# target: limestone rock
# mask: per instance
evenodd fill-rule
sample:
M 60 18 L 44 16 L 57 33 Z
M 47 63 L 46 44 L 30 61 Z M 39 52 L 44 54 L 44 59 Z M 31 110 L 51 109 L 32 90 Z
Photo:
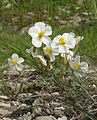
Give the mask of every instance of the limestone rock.
M 36 120 L 56 120 L 56 118 L 52 116 L 40 116 L 42 117 L 37 117 Z

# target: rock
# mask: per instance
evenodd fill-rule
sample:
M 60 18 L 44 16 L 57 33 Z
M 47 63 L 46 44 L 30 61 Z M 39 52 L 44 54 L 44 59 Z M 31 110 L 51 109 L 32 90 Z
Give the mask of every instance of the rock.
M 54 116 L 56 117 L 60 116 L 64 114 L 64 113 L 65 112 L 60 109 L 56 109 L 52 112 L 54 112 Z
M 12 120 L 9 118 L 3 118 L 3 120 Z
M 62 20 L 58 20 L 59 24 L 61 25 L 65 25 L 66 23 L 66 21 Z
M 50 101 L 51 101 L 51 97 L 52 99 L 51 94 L 47 93 L 46 93 L 42 95 L 43 100 Z
M 23 27 L 23 28 L 19 30 L 19 34 L 22 34 L 20 35 L 25 34 L 26 34 L 28 30 L 28 27 Z
M 60 17 L 58 16 L 53 17 L 57 20 L 60 20 Z
M 42 117 L 37 117 L 36 120 L 56 120 L 56 118 L 52 116 L 40 116 Z
M 3 118 L 3 120 L 11 120 L 13 119 L 7 118 Z
M 41 107 L 38 107 L 38 108 L 34 110 L 37 115 L 38 115 L 42 112 Z
M 59 92 L 55 92 L 50 94 L 52 95 L 50 96 L 55 97 L 59 97 L 60 96 Z
M 24 94 L 20 94 L 18 97 L 18 99 L 19 101 L 28 105 L 30 105 L 39 97 L 37 95 L 33 95 L 33 97 L 31 94 L 27 94 L 29 95 L 22 93 Z
M 77 13 L 74 17 L 74 21 L 77 23 L 81 22 L 81 18 Z
M 32 118 L 30 113 L 28 111 L 28 113 L 23 115 L 23 116 L 18 118 L 18 120 L 31 120 Z
M 5 115 L 7 115 L 11 113 L 9 110 L 7 110 L 0 108 L 0 114 Z
M 0 102 L 0 114 L 5 115 L 12 113 L 11 112 L 10 110 L 11 106 L 9 103 Z
M 61 105 L 61 103 L 52 101 L 51 103 L 50 103 L 53 108 L 58 107 L 62 106 Z
M 33 102 L 33 106 L 37 106 L 42 104 L 43 103 L 43 99 L 39 98 L 37 99 Z
M 53 109 L 60 110 L 65 110 L 65 108 L 63 107 L 58 107 Z
M 67 120 L 67 117 L 65 116 L 60 117 L 62 118 L 58 118 L 58 120 Z M 70 120 L 71 120 L 71 119 L 70 118 Z
M 9 102 L 8 104 L 6 103 L 0 102 L 0 107 L 5 107 L 3 108 L 7 107 L 11 107 L 10 106 Z
M 6 100 L 10 99 L 6 96 L 0 95 L 0 100 L 3 99 L 1 100 Z
M 46 108 L 45 111 L 48 115 L 49 113 L 49 115 L 53 112 L 51 108 Z

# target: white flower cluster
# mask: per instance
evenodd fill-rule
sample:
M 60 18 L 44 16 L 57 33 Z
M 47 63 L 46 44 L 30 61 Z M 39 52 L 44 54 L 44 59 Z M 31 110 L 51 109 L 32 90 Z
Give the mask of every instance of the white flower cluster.
M 88 68 L 88 64 L 85 62 L 81 62 L 80 64 L 80 56 L 75 56 L 75 59 L 74 56 L 73 50 L 78 43 L 83 39 L 83 37 L 77 36 L 75 36 L 75 34 L 71 32 L 72 33 L 65 33 L 61 35 L 56 36 L 52 41 L 49 36 L 52 35 L 52 30 L 51 26 L 44 24 L 46 23 L 41 22 L 37 22 L 36 24 L 29 29 L 28 33 L 32 38 L 32 44 L 33 46 L 29 49 L 25 50 L 28 52 L 26 53 L 31 53 L 33 57 L 36 57 L 40 59 L 43 65 L 47 66 L 47 62 L 44 57 L 45 56 L 39 55 L 38 55 L 33 51 L 33 47 L 36 47 L 38 50 L 40 47 L 43 48 L 43 50 L 44 54 L 48 56 L 49 57 L 51 62 L 55 61 L 55 56 L 61 55 L 64 59 L 65 64 L 66 63 L 68 62 L 72 70 L 74 70 L 74 74 L 77 76 L 81 76 L 81 74 L 79 73 L 86 72 L 87 72 Z M 44 45 L 44 48 L 43 47 Z
M 80 77 L 82 72 L 87 72 L 88 68 L 88 64 L 85 62 L 80 62 L 80 56 L 75 56 L 73 51 L 75 47 L 83 38 L 84 37 L 76 36 L 75 35 L 75 34 L 71 32 L 72 33 L 65 33 L 61 35 L 56 36 L 52 41 L 51 38 L 48 36 L 52 35 L 52 30 L 51 26 L 44 24 L 46 23 L 40 22 L 38 22 L 28 30 L 28 34 L 32 37 L 32 47 L 30 49 L 26 49 L 26 52 L 31 54 L 33 58 L 39 58 L 42 64 L 46 66 L 48 65 L 47 63 L 47 59 L 45 59 L 44 54 L 46 57 L 47 55 L 50 60 L 50 62 L 54 62 L 56 56 L 60 55 L 64 60 L 65 66 L 68 63 L 70 67 L 74 72 L 75 75 Z M 18 55 L 14 54 L 13 54 L 12 59 L 8 59 L 10 68 L 20 71 L 22 68 L 22 67 L 21 63 L 25 61 L 24 60 L 23 58 L 18 58 Z M 41 55 L 36 52 L 37 49 L 41 50 L 42 49 L 43 54 Z

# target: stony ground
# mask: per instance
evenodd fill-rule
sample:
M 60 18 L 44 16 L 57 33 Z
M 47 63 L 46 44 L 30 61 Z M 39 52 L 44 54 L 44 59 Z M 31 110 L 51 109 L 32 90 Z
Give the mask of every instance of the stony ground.
M 53 83 L 49 82 L 42 84 L 41 79 L 41 73 L 39 73 L 34 70 L 30 69 L 30 72 L 29 70 L 25 70 L 21 75 L 17 75 L 15 76 L 11 75 L 5 71 L 4 73 L 4 77 L 5 81 L 11 83 L 9 84 L 10 92 L 10 97 L 4 96 L 1 92 L 0 99 L 0 120 L 56 120 L 60 117 L 62 116 L 66 116 L 68 119 L 69 120 L 91 120 L 83 115 L 85 114 L 83 114 L 73 108 L 75 107 L 71 105 L 71 100 L 76 106 L 76 101 L 73 99 L 76 99 L 71 97 L 67 94 L 68 90 L 61 93 L 56 86 Z M 96 102 L 94 103 L 91 101 L 87 99 L 84 99 L 80 97 L 81 98 L 77 98 L 77 101 L 79 101 L 79 103 L 85 106 L 88 110 L 88 111 L 96 116 L 97 116 L 97 104 Z M 24 80 L 24 86 L 21 93 L 17 96 L 15 93 L 15 88 L 17 84 L 19 86 L 21 84 L 19 84 L 21 80 Z M 96 92 L 97 94 L 97 89 L 94 85 L 93 91 L 91 92 L 93 92 L 92 96 L 94 97 L 95 101 L 97 101 L 97 97 Z M 90 73 L 92 77 L 93 75 L 92 79 L 97 79 L 97 77 L 95 74 L 95 69 L 93 69 L 89 71 L 89 75 Z

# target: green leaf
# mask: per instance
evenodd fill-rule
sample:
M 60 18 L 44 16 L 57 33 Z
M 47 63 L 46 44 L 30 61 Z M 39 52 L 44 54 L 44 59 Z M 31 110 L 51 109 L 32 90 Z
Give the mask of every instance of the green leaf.
M 6 84 L 5 80 L 1 79 L 2 81 L 1 80 L 1 85 L 0 89 L 3 93 L 4 95 L 9 96 L 10 94 L 10 90 L 7 83 Z

